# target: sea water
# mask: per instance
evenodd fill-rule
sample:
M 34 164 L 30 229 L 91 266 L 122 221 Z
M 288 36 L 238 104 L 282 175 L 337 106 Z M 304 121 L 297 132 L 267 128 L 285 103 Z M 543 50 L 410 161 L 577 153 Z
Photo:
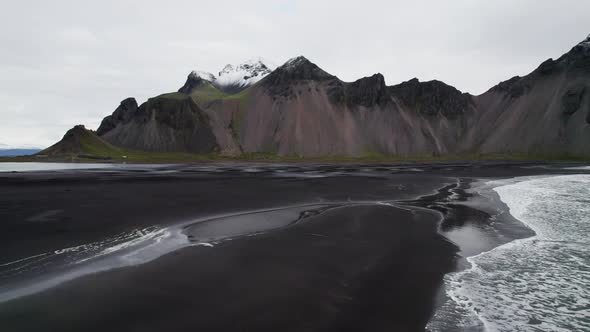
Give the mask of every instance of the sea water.
M 67 170 L 90 169 L 96 169 L 111 168 L 115 166 L 115 164 L 99 163 L 60 163 L 38 162 L 0 162 L 0 172 L 25 172 L 48 171 Z
M 449 299 L 437 312 L 429 324 L 430 331 L 590 331 L 590 175 L 565 175 L 530 179 L 493 188 L 509 208 L 511 214 L 532 229 L 537 234 L 529 238 L 517 240 L 467 259 L 472 266 L 464 271 L 447 275 L 445 279 L 445 288 Z

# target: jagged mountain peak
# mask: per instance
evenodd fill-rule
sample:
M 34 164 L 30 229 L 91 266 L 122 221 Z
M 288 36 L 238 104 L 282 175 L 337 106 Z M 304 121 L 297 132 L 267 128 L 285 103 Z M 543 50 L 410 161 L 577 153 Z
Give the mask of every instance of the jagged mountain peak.
M 294 69 L 298 67 L 298 66 L 307 65 L 315 65 L 305 57 L 301 55 L 292 58 L 286 61 L 284 65 L 282 67 L 286 69 Z
M 261 58 L 257 58 L 253 59 L 250 59 L 236 65 L 227 64 L 223 70 L 219 72 L 216 78 L 212 83 L 219 89 L 226 92 L 239 92 L 256 83 L 270 73 L 271 73 L 274 66 Z
M 138 104 L 135 98 L 130 97 L 125 99 L 124 99 L 112 114 L 105 117 L 97 130 L 97 134 L 101 136 L 114 128 L 120 123 L 124 123 L 129 121 L 135 114 L 138 108 Z
M 190 93 L 193 89 L 197 87 L 204 81 L 208 82 L 220 90 L 227 93 L 237 93 L 256 83 L 274 70 L 274 65 L 270 62 L 259 57 L 247 60 L 237 65 L 227 64 L 222 70 L 215 74 L 205 71 L 195 70 L 190 73 L 184 86 L 178 91 L 184 93 Z
M 266 87 L 267 91 L 274 95 L 288 96 L 292 94 L 291 87 L 293 83 L 304 81 L 317 81 L 315 82 L 325 81 L 337 78 L 323 70 L 303 56 L 299 56 L 290 59 L 271 73 L 261 81 L 261 85 Z
M 228 64 L 219 72 L 217 77 L 219 78 L 225 75 L 231 74 L 234 72 L 244 72 L 250 74 L 250 76 L 262 76 L 271 72 L 275 67 L 271 62 L 260 57 L 248 59 L 241 63 L 236 65 Z
M 320 81 L 337 78 L 336 77 L 328 73 L 312 62 L 303 56 L 298 56 L 290 59 L 271 73 L 264 81 L 264 84 L 268 86 L 280 86 L 287 85 L 294 81 Z
M 314 63 L 309 60 L 303 56 L 298 56 L 288 60 L 287 62 L 277 69 L 295 74 L 294 76 L 300 79 L 307 79 L 311 80 L 318 79 L 333 78 L 334 76 L 326 72 Z

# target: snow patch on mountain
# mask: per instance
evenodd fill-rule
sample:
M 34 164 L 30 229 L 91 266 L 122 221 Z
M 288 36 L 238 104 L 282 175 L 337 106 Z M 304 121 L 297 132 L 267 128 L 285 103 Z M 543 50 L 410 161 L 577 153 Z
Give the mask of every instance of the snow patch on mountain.
M 214 86 L 223 91 L 230 92 L 238 92 L 254 84 L 259 81 L 274 70 L 275 66 L 268 61 L 261 58 L 254 59 L 251 59 L 237 65 L 227 64 L 222 70 L 215 74 L 203 71 L 196 71 L 191 72 L 191 76 L 200 78 L 210 82 Z
M 189 75 L 190 77 L 195 78 L 200 78 L 210 82 L 214 81 L 216 79 L 215 75 L 212 74 L 208 72 L 197 70 L 193 70 Z

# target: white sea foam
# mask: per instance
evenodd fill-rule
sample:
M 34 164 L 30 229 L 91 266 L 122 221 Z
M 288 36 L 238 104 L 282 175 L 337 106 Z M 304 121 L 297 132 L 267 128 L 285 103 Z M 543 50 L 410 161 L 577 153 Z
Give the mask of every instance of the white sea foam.
M 567 167 L 563 169 L 570 170 L 590 170 L 590 166 L 577 166 L 575 167 Z
M 514 241 L 468 259 L 472 267 L 464 271 L 448 275 L 445 279 L 446 291 L 450 298 L 435 315 L 428 327 L 433 331 L 450 331 L 459 329 L 473 331 L 590 331 L 590 241 L 590 175 L 567 175 L 529 179 L 521 182 L 503 185 L 494 189 L 508 206 L 512 215 L 533 229 L 537 235 L 533 237 Z
M 100 241 L 58 250 L 21 259 L 11 262 L 3 263 L 0 267 L 10 267 L 1 271 L 0 277 L 7 278 L 13 278 L 25 274 L 29 275 L 34 274 L 37 270 L 41 270 L 41 274 L 28 280 L 25 284 L 16 286 L 11 284 L 0 287 L 0 302 L 9 301 L 24 296 L 36 293 L 85 275 L 127 266 L 145 263 L 156 259 L 169 252 L 191 245 L 199 245 L 190 242 L 179 227 L 159 229 L 155 227 L 151 227 L 122 234 Z M 58 269 L 46 275 L 43 270 L 52 266 Z
M 300 218 L 306 211 L 329 207 L 329 204 L 306 204 L 301 205 L 226 214 L 199 219 L 164 228 L 153 226 L 124 233 L 99 241 L 57 250 L 7 262 L 0 262 L 0 281 L 4 281 L 4 285 L 0 284 L 0 303 L 39 292 L 51 288 L 60 284 L 90 274 L 150 262 L 168 253 L 190 246 L 214 247 L 219 242 L 239 236 L 250 236 L 260 234 L 266 231 L 286 226 Z

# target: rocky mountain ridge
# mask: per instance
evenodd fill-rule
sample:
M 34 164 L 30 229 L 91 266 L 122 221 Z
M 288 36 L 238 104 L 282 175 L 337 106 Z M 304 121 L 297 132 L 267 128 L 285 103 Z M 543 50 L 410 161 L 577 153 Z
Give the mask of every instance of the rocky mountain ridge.
M 412 156 L 494 154 L 590 156 L 590 97 L 590 36 L 556 60 L 549 59 L 525 77 L 514 77 L 495 86 L 478 97 L 464 93 L 451 86 L 436 80 L 425 82 L 414 79 L 391 86 L 386 85 L 383 75 L 377 74 L 346 83 L 302 56 L 295 57 L 272 71 L 257 66 L 245 68 L 259 72 L 247 87 L 223 89 L 216 82 L 227 73 L 235 72 L 235 66 L 228 66 L 213 79 L 204 73 L 192 73 L 179 92 L 155 97 L 140 106 L 132 99 L 125 99 L 112 115 L 106 117 L 96 132 L 100 137 L 115 146 L 151 151 L 181 151 L 198 153 L 215 152 L 232 155 L 247 153 L 269 153 L 279 155 L 320 156 L 335 155 L 347 156 L 380 155 Z

